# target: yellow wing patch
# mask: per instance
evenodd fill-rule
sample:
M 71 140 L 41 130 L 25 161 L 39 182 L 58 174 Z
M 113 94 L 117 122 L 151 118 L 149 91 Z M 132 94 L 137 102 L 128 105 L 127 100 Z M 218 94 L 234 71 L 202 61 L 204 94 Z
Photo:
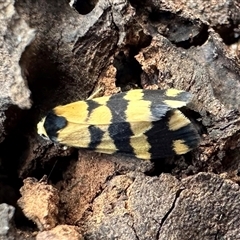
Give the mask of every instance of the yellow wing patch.
M 126 100 L 131 101 L 135 101 L 142 100 L 144 95 L 144 94 L 143 90 L 136 89 L 138 90 L 134 90 L 127 92 L 127 93 L 123 98 Z
M 100 106 L 93 110 L 92 112 L 86 120 L 86 123 L 93 125 L 103 125 L 107 123 L 110 123 L 112 119 L 112 115 L 110 110 L 107 106 L 103 105 L 104 106 Z
M 62 116 L 66 118 L 68 122 L 78 123 L 80 124 L 86 122 L 86 121 L 88 114 L 88 105 L 86 101 L 76 101 L 78 102 L 71 103 L 63 106 L 59 106 L 53 109 L 54 113 L 58 116 Z
M 184 91 L 176 89 L 167 89 L 166 92 L 166 96 L 171 97 L 177 97 L 179 94 L 184 92 Z
M 167 105 L 172 108 L 180 108 L 184 106 L 186 106 L 186 102 L 182 101 L 174 100 L 164 100 L 163 102 Z
M 138 103 L 132 102 L 129 103 L 125 112 L 126 116 L 126 121 L 131 122 L 147 121 L 151 121 L 152 115 L 150 107 L 151 107 L 151 102 L 142 100 L 140 100 L 136 102 Z
M 173 114 L 170 118 L 168 123 L 169 127 L 169 130 L 174 131 L 178 130 L 192 123 L 191 122 L 187 117 L 185 117 L 179 110 L 175 110 Z
M 186 146 L 186 142 L 185 144 L 184 140 L 176 140 L 174 141 L 173 142 L 173 148 L 176 153 L 176 154 L 180 155 L 185 154 L 191 150 L 191 148 L 190 150 L 187 144 Z

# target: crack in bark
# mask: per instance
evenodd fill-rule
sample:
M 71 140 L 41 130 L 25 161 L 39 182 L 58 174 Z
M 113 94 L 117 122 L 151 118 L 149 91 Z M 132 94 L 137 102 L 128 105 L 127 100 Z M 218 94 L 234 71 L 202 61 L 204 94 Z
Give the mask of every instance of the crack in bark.
M 130 211 L 128 207 L 128 202 L 129 196 L 126 201 L 125 208 L 128 212 L 130 217 L 132 218 L 133 224 L 131 225 L 129 225 L 131 229 L 132 229 L 135 234 L 137 240 L 138 240 L 140 239 L 134 226 L 135 224 L 134 217 L 132 213 Z M 129 188 L 133 185 L 136 179 L 137 178 L 134 178 L 132 183 L 125 189 L 126 196 L 128 196 L 127 192 Z
M 134 228 L 134 224 L 133 222 L 133 226 L 130 226 L 133 231 L 135 234 L 137 240 L 139 240 L 139 237 L 138 237 L 136 229 Z
M 175 198 L 172 205 L 168 211 L 162 219 L 160 225 L 160 226 L 156 235 L 156 239 L 159 239 L 160 231 L 162 227 L 163 226 L 165 221 L 166 221 L 168 217 L 175 207 L 176 202 L 179 197 L 181 193 L 184 189 L 182 188 L 178 190 L 177 191 L 175 197 Z
M 101 184 L 98 191 L 96 191 L 96 193 L 92 198 L 90 202 L 89 200 L 89 205 L 92 205 L 95 199 L 99 196 L 100 196 L 107 186 L 106 187 L 106 182 L 108 182 L 112 180 L 116 175 L 114 172 L 113 174 L 107 177 L 106 177 L 105 181 Z

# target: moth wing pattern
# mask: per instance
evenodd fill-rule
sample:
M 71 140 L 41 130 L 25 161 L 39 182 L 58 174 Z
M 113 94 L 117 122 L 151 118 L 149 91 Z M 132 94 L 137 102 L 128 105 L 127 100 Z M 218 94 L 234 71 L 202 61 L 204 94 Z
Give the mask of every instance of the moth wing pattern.
M 105 153 L 117 153 L 117 152 L 144 159 L 151 159 L 167 157 L 177 154 L 183 154 L 189 151 L 197 145 L 199 141 L 199 136 L 190 120 L 183 115 L 178 109 L 186 105 L 191 99 L 191 94 L 187 92 L 175 89 L 161 90 L 142 90 L 138 89 L 109 96 L 76 102 L 54 108 L 44 119 L 38 127 L 40 133 L 42 128 L 44 132 L 51 140 L 65 145 L 82 148 L 86 148 Z
M 123 123 L 118 123 L 114 126 L 116 130 L 114 131 L 111 130 L 111 138 L 114 139 L 114 146 L 117 146 L 117 152 L 143 159 L 156 159 L 165 157 L 169 157 L 175 155 L 181 155 L 186 153 L 196 147 L 199 142 L 199 136 L 195 128 L 189 119 L 185 117 L 183 113 L 179 110 L 170 110 L 161 120 L 153 122 L 133 122 L 128 125 Z M 95 150 L 101 152 L 106 152 L 105 146 L 108 146 L 107 142 L 110 138 L 106 138 Z M 121 129 L 120 131 L 117 129 Z
M 128 92 L 119 93 L 109 97 L 103 97 L 90 100 L 74 102 L 63 106 L 59 106 L 54 109 L 55 113 L 59 116 L 64 116 L 68 121 L 81 124 L 85 123 L 91 125 L 109 124 L 111 122 L 127 122 L 158 121 L 165 115 L 167 111 L 173 108 L 180 108 L 187 105 L 186 104 L 190 101 L 192 97 L 190 93 L 174 89 L 162 90 L 142 90 L 138 89 L 136 90 L 132 90 Z

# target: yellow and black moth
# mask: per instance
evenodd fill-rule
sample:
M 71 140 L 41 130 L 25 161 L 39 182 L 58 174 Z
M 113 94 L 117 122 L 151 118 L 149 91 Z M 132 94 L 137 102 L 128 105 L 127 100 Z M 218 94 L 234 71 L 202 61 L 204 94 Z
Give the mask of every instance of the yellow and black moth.
M 191 94 L 187 92 L 175 89 L 161 90 L 144 90 L 139 89 L 121 93 L 111 96 L 107 96 L 84 101 L 78 101 L 62 106 L 57 106 L 46 115 L 38 124 L 38 133 L 43 137 L 51 140 L 54 142 L 74 147 L 91 149 L 98 152 L 110 154 L 116 153 L 120 153 L 136 157 L 142 159 L 155 159 L 184 154 L 188 152 L 197 146 L 200 138 L 198 133 L 193 124 L 179 109 L 187 104 L 191 98 Z

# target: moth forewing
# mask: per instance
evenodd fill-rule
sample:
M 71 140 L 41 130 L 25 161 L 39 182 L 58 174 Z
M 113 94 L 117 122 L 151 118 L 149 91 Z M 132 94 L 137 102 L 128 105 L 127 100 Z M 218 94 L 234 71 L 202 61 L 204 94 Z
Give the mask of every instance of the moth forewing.
M 191 94 L 187 92 L 175 89 L 161 90 L 141 90 L 139 89 L 121 93 L 108 97 L 98 98 L 75 102 L 62 106 L 58 106 L 48 113 L 37 126 L 38 132 L 41 136 L 45 136 L 54 141 L 69 146 L 91 149 L 95 151 L 111 154 L 114 153 L 121 153 L 143 159 L 150 159 L 161 158 L 185 153 L 197 146 L 200 138 L 196 130 L 191 122 L 182 112 L 176 109 L 185 106 L 191 99 Z

